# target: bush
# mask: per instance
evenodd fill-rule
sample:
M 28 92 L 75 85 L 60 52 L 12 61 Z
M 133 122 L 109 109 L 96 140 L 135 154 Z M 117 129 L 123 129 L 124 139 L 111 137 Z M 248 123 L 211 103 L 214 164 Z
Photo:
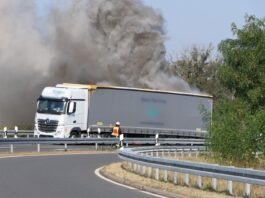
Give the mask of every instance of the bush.
M 210 132 L 210 149 L 214 152 L 215 156 L 222 160 L 234 162 L 239 162 L 246 165 L 255 162 L 257 159 L 257 155 L 259 152 L 260 156 L 264 156 L 265 150 L 265 109 L 262 108 L 255 112 L 251 113 L 249 105 L 245 102 L 238 100 L 232 101 L 222 101 L 215 104 L 214 109 L 212 121 L 212 125 L 209 130 Z

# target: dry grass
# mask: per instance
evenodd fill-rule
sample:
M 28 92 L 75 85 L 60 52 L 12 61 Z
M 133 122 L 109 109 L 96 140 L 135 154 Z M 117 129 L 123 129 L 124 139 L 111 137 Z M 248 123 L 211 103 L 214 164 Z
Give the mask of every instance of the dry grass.
M 112 178 L 117 178 L 117 180 L 127 184 L 135 186 L 135 185 L 142 189 L 150 188 L 155 189 L 161 189 L 159 190 L 166 192 L 173 193 L 176 195 L 173 197 L 179 197 L 202 198 L 225 198 L 232 197 L 227 195 L 226 196 L 226 192 L 220 193 L 212 192 L 208 189 L 210 188 L 205 188 L 206 190 L 205 191 L 194 188 L 191 188 L 183 185 L 183 174 L 178 174 L 178 181 L 182 181 L 179 185 L 175 185 L 169 181 L 172 181 L 172 173 L 170 173 L 168 178 L 169 182 L 158 181 L 150 178 L 138 175 L 129 170 L 129 166 L 125 163 L 121 164 L 122 163 L 114 163 L 103 168 L 102 172 L 103 170 L 104 175 L 111 175 Z M 191 180 L 191 186 L 195 186 L 195 181 L 192 177 Z M 152 173 L 152 178 L 154 178 L 154 170 Z M 162 172 L 159 177 L 162 178 Z M 123 168 L 120 167 L 122 166 Z
M 252 168 L 261 170 L 265 170 L 265 160 L 261 158 L 257 159 L 257 161 L 251 163 L 237 162 L 227 161 L 215 159 L 214 157 L 209 155 L 208 153 L 198 153 L 196 157 L 196 153 L 191 154 L 190 157 L 188 153 L 184 153 L 184 156 L 181 155 L 181 153 L 178 153 L 177 156 L 176 156 L 172 154 L 169 158 L 180 160 L 185 160 L 197 162 L 202 162 L 214 164 L 218 164 L 228 166 L 233 166 L 245 168 Z
M 192 156 L 187 155 L 181 156 L 180 154 L 177 156 L 167 156 L 167 158 L 171 158 L 172 159 L 189 161 L 198 162 L 211 163 L 213 164 L 218 163 L 218 161 L 204 154 L 197 155 L 197 156 L 193 154 Z M 265 187 L 261 186 L 252 185 L 251 188 L 251 197 L 256 198 L 258 198 L 265 197 Z M 243 196 L 245 184 L 238 182 L 233 182 L 233 195 L 236 196 Z M 217 192 L 227 192 L 227 181 L 225 180 L 216 180 L 218 181 L 217 186 Z M 204 177 L 203 180 L 203 189 L 206 189 L 211 190 L 211 178 Z M 264 161 L 260 159 L 258 163 L 252 165 L 253 168 L 257 169 L 264 170 Z M 196 176 L 190 176 L 192 186 L 196 186 Z M 234 165 L 229 162 L 219 162 L 222 165 Z M 243 165 L 239 163 L 234 166 L 240 167 L 244 167 L 247 165 Z M 182 176 L 183 178 L 183 174 L 179 174 Z M 246 167 L 250 168 L 249 167 L 250 165 Z

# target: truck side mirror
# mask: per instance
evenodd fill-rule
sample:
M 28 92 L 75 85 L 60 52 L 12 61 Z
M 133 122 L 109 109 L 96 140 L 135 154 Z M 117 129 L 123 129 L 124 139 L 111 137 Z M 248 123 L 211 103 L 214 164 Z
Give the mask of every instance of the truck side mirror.
M 74 113 L 76 110 L 76 102 L 71 101 L 69 104 L 67 113 L 70 114 Z

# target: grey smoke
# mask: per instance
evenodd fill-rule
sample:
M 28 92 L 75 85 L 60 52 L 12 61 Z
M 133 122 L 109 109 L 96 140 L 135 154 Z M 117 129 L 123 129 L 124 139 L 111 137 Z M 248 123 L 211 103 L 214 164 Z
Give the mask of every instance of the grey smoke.
M 36 100 L 43 87 L 63 82 L 109 84 L 121 86 L 137 87 L 183 91 L 192 91 L 187 83 L 181 79 L 168 75 L 164 72 L 168 66 L 165 57 L 163 17 L 151 8 L 144 5 L 140 0 L 72 0 L 63 6 L 58 3 L 52 8 L 45 21 L 41 23 L 37 15 L 35 4 L 37 0 L 18 1 L 14 0 L 0 0 L 0 66 L 1 70 L 0 77 L 0 125 L 24 124 L 32 124 L 33 122 Z

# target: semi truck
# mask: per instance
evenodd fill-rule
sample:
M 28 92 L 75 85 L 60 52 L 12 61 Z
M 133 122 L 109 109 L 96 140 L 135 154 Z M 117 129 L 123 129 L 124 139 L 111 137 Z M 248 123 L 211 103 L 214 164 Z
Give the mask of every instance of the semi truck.
M 124 87 L 75 84 L 59 84 L 54 87 L 45 87 L 37 101 L 37 109 L 35 117 L 34 137 L 52 137 L 56 138 L 83 137 L 99 133 L 103 136 L 110 136 L 112 129 L 116 122 L 120 122 L 122 133 L 128 137 L 151 137 L 158 134 L 162 137 L 205 137 L 209 125 L 211 120 L 212 106 L 212 99 L 211 95 L 158 90 L 145 89 Z

